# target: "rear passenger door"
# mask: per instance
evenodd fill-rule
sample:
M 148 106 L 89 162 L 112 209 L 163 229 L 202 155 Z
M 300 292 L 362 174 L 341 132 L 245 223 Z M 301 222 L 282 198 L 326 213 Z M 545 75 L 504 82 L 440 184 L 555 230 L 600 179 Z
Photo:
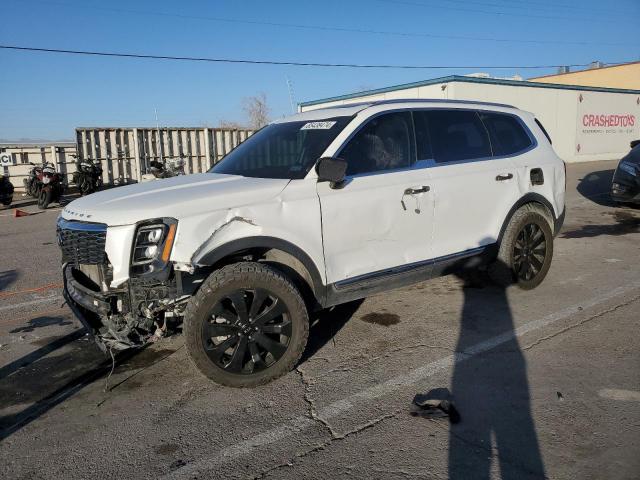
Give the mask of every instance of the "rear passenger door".
M 414 111 L 418 159 L 430 159 L 432 164 L 430 170 L 431 184 L 434 203 L 434 228 L 431 257 L 436 258 L 470 251 L 496 242 L 505 216 L 519 197 L 515 168 L 509 156 L 494 156 L 489 130 L 484 124 L 481 112 L 464 109 L 435 109 Z M 509 140 L 504 134 L 505 144 Z

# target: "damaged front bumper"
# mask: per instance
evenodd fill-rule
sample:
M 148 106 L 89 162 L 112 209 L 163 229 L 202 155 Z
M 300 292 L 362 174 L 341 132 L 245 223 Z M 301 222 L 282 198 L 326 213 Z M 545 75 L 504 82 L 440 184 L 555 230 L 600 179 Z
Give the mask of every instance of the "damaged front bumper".
M 63 266 L 63 296 L 74 314 L 103 351 L 110 349 L 121 350 L 145 345 L 155 337 L 163 336 L 167 330 L 167 318 L 181 317 L 187 296 L 180 296 L 173 286 L 176 282 L 168 282 L 164 284 L 144 285 L 134 285 L 130 283 L 119 289 L 103 291 L 75 265 L 68 263 Z

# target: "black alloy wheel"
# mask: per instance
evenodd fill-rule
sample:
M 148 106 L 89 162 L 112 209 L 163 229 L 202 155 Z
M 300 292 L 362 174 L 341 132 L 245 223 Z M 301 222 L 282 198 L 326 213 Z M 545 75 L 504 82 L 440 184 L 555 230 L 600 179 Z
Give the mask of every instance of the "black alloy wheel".
M 536 223 L 528 223 L 521 229 L 516 238 L 514 245 L 512 262 L 515 273 L 519 280 L 530 281 L 536 277 L 542 270 L 545 263 L 547 251 L 547 244 L 548 240 L 542 228 Z
M 496 259 L 488 266 L 488 274 L 492 281 L 497 285 L 505 288 L 516 284 L 520 289 L 529 290 L 535 288 L 543 281 L 549 271 L 553 255 L 553 229 L 552 216 L 546 208 L 538 204 L 529 203 L 518 209 L 509 220 L 501 239 Z
M 293 280 L 274 266 L 261 262 L 239 262 L 224 266 L 212 272 L 189 301 L 184 313 L 183 325 L 187 351 L 194 365 L 206 376 L 219 384 L 239 388 L 266 384 L 284 375 L 293 369 L 301 357 L 307 342 L 309 331 L 309 320 L 307 306 Z
M 253 374 L 268 368 L 278 361 L 288 349 L 292 334 L 292 324 L 288 307 L 276 294 L 265 289 L 256 288 L 238 290 L 219 299 L 212 309 L 209 319 L 202 326 L 202 339 L 204 350 L 213 363 L 227 372 L 235 374 Z

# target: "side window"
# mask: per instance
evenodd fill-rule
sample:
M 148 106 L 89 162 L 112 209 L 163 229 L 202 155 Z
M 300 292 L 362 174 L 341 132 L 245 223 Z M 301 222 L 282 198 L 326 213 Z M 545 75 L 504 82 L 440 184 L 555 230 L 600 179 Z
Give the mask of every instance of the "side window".
M 484 158 L 491 157 L 491 148 L 487 131 L 478 115 L 474 110 L 429 110 L 424 112 L 428 120 L 428 128 L 432 145 L 434 159 L 438 163 Z
M 402 168 L 412 165 L 414 156 L 413 147 L 414 146 L 411 114 L 407 112 L 397 112 L 379 116 L 369 121 L 349 142 L 338 155 L 347 161 L 348 165 L 346 175 L 352 175 Z
M 487 112 L 482 112 L 480 115 L 489 133 L 494 156 L 508 155 L 525 150 L 532 145 L 532 141 L 520 122 L 514 116 L 497 113 Z

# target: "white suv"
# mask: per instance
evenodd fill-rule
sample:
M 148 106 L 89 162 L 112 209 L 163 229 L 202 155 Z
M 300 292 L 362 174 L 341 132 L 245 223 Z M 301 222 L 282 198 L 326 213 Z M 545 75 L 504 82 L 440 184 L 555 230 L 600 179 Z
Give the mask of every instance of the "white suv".
M 251 386 L 268 382 L 293 369 L 303 352 L 309 332 L 309 312 L 442 275 L 463 267 L 485 266 L 493 280 L 504 285 L 514 282 L 525 290 L 537 286 L 546 275 L 552 258 L 553 238 L 564 218 L 565 170 L 541 124 L 532 115 L 506 105 L 459 101 L 404 100 L 357 104 L 305 112 L 272 123 L 238 146 L 209 172 L 112 189 L 79 199 L 66 206 L 58 221 L 58 239 L 63 253 L 65 296 L 72 310 L 105 350 L 141 346 L 183 321 L 189 354 L 200 371 L 218 383 L 233 386 Z

